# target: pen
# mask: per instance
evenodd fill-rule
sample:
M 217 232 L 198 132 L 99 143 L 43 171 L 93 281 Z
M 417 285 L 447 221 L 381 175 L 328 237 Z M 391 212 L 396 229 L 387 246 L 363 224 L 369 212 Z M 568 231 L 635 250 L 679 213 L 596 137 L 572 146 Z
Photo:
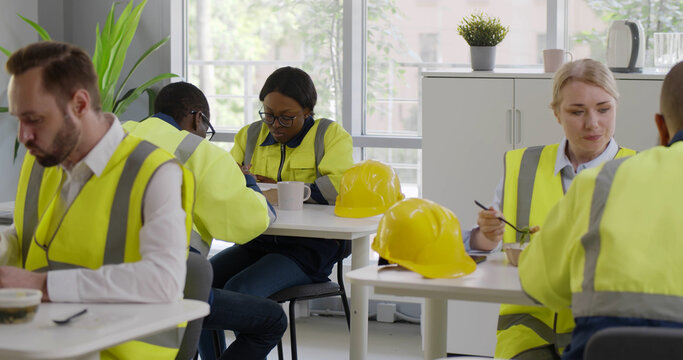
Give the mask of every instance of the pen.
M 520 230 L 512 224 L 507 221 L 502 217 L 497 217 L 497 218 L 513 228 L 515 230 L 518 232 L 522 233 L 526 233 L 525 232 Z M 485 210 L 490 210 L 482 204 L 476 200 L 474 200 L 474 203 L 480 207 Z

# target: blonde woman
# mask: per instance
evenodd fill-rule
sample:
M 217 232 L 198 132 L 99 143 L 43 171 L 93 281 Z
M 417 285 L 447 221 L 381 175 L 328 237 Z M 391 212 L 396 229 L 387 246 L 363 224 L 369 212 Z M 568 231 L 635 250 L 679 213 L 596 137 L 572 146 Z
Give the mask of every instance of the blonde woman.
M 550 105 L 557 120 L 564 132 L 564 137 L 560 143 L 508 151 L 505 155 L 505 173 L 496 190 L 493 202 L 489 209 L 479 212 L 478 225 L 464 241 L 471 249 L 488 250 L 500 249 L 501 244 L 515 243 L 520 235 L 497 218 L 502 216 L 519 227 L 542 227 L 549 210 L 563 197 L 575 176 L 584 169 L 595 167 L 604 162 L 615 158 L 633 155 L 635 151 L 619 147 L 613 136 L 614 132 L 618 94 L 614 77 L 605 64 L 589 59 L 584 59 L 567 63 L 557 71 L 553 80 L 553 97 Z M 569 344 L 574 323 L 570 309 L 556 313 L 546 308 L 511 305 L 502 305 L 499 317 L 495 358 L 508 358 L 559 359 L 564 347 Z

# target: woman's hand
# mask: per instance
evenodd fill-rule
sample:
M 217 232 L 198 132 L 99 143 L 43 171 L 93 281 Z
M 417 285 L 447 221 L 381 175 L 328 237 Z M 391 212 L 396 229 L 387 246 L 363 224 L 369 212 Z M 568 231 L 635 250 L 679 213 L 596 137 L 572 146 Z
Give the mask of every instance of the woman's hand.
M 503 214 L 491 207 L 487 210 L 483 210 L 479 212 L 477 223 L 479 226 L 480 234 L 490 241 L 497 243 L 502 240 L 505 228 L 505 224 L 497 217 L 503 217 Z

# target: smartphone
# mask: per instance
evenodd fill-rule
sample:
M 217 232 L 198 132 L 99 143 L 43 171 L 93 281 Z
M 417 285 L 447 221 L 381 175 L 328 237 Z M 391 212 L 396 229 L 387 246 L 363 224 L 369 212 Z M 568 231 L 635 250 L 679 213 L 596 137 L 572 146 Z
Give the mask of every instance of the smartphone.
M 486 260 L 487 257 L 484 255 L 469 255 L 475 262 L 476 263 L 478 264 Z

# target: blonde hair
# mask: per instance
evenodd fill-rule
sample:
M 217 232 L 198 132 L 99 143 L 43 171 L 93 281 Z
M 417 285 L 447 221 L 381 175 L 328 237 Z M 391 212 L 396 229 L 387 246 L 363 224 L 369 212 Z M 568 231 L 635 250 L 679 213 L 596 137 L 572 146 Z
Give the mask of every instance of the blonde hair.
M 612 73 L 605 65 L 597 61 L 590 59 L 581 59 L 564 64 L 555 74 L 553 81 L 553 94 L 550 106 L 553 111 L 558 112 L 560 104 L 562 101 L 561 91 L 563 87 L 572 81 L 579 81 L 599 87 L 605 91 L 616 100 L 620 97 L 617 89 L 616 82 Z

